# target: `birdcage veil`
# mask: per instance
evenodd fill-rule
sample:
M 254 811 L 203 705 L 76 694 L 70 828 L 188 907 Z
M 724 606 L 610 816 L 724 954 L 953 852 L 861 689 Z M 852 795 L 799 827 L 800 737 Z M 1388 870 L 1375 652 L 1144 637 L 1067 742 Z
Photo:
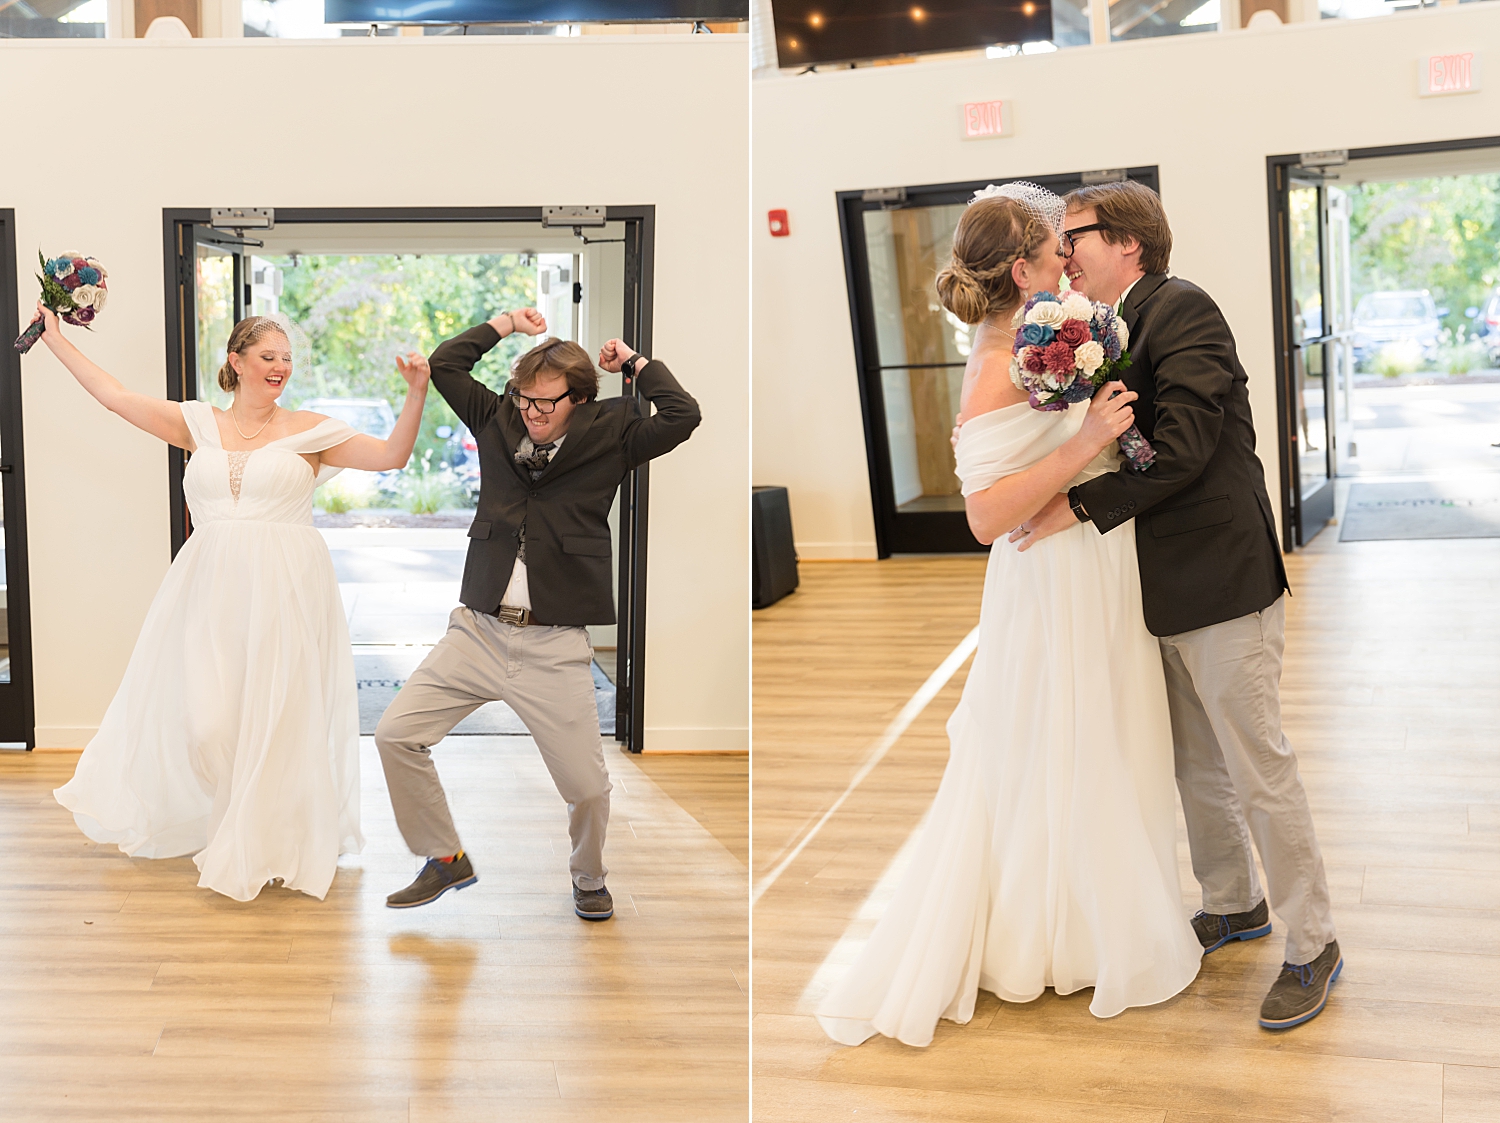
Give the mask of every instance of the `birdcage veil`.
M 974 194 L 971 203 L 989 198 L 1002 197 L 1017 200 L 1037 214 L 1056 234 L 1061 234 L 1066 213 L 1066 204 L 1062 197 L 1047 189 L 1029 181 L 1016 181 L 1000 185 L 989 185 Z

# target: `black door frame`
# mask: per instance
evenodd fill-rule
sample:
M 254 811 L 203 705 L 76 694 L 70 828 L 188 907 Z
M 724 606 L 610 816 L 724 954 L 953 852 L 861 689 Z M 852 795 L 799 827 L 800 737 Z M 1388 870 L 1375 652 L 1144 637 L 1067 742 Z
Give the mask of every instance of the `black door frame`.
M 863 234 L 862 216 L 866 211 L 963 203 L 984 186 L 1025 180 L 1063 194 L 1084 184 L 1086 172 L 1040 176 L 1007 176 L 954 183 L 908 186 L 904 188 L 841 191 L 836 194 L 871 494 L 878 557 L 884 559 L 895 553 L 951 553 L 987 551 L 972 535 L 963 511 L 899 513 L 896 508 L 894 482 L 891 474 L 882 382 L 867 250 Z M 1158 166 L 1124 168 L 1114 177 L 1136 180 L 1160 192 Z
M 25 489 L 25 468 L 20 354 L 10 345 L 20 332 L 18 312 L 17 261 L 14 208 L 0 209 L 0 346 L 4 357 L 0 359 L 0 498 L 4 509 L 6 600 L 10 662 L 10 682 L 0 683 L 0 741 L 30 750 L 35 747 L 34 682 Z
M 647 464 L 630 471 L 620 489 L 620 532 L 617 606 L 616 739 L 630 752 L 644 749 L 644 692 L 649 480 Z M 196 309 L 193 262 L 195 226 L 206 226 L 210 220 L 209 208 L 163 209 L 164 263 L 168 399 L 180 401 L 196 397 L 197 382 L 195 329 Z M 606 221 L 625 223 L 625 255 L 623 340 L 643 354 L 652 353 L 655 206 L 607 206 Z M 300 223 L 542 223 L 542 206 L 471 208 L 276 208 L 275 219 L 278 226 Z M 191 527 L 182 488 L 186 453 L 174 448 L 169 449 L 169 492 L 173 557 L 185 541 Z M 651 408 L 629 382 L 626 390 L 646 412 Z
M 1287 553 L 1305 544 L 1332 516 L 1332 491 L 1337 471 L 1337 455 L 1330 442 L 1328 449 L 1330 472 L 1328 501 L 1322 507 L 1307 509 L 1307 523 L 1317 522 L 1317 528 L 1305 534 L 1303 504 L 1301 499 L 1299 443 L 1296 409 L 1294 350 L 1297 346 L 1318 342 L 1314 339 L 1294 345 L 1292 329 L 1292 298 L 1289 268 L 1289 232 L 1286 194 L 1293 174 L 1309 180 L 1338 172 L 1339 165 L 1302 169 L 1302 154 L 1285 154 L 1266 157 L 1278 435 L 1278 460 L 1281 476 L 1282 545 Z M 1371 147 L 1347 150 L 1348 161 L 1486 148 L 1500 148 L 1500 135 Z M 1323 282 L 1326 309 L 1328 282 L 1325 267 Z M 1326 226 L 1326 212 L 1320 215 L 1320 229 Z M 1332 416 L 1324 418 L 1332 432 Z M 1325 505 L 1327 517 L 1318 521 Z M 1326 245 L 1322 252 L 1326 267 Z M 1325 379 L 1329 376 L 1325 362 Z

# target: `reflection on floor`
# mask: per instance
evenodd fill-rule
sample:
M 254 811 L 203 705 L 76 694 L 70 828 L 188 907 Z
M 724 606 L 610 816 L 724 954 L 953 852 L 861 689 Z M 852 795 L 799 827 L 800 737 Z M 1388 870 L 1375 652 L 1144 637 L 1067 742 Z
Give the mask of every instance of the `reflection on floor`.
M 634 1123 L 668 1120 L 743 1122 L 746 1118 L 746 888 L 744 868 L 623 753 L 609 759 L 616 790 L 608 851 L 616 919 L 591 925 L 571 913 L 564 810 L 529 738 L 456 738 L 437 747 L 446 786 L 482 880 L 423 909 L 395 912 L 382 906 L 385 894 L 409 881 L 416 867 L 395 830 L 371 743 L 363 745 L 365 854 L 344 860 L 326 902 L 274 888 L 243 905 L 198 889 L 192 860 L 137 861 L 85 839 L 48 792 L 73 772 L 76 753 L 0 755 L 0 828 L 10 859 L 0 867 L 0 1084 L 4 1119 L 128 1123 L 230 1119 L 295 1123 L 464 1123 L 471 1120 L 573 1121 L 597 1117 Z
M 1279 969 L 1282 934 L 1215 952 L 1192 987 L 1167 1004 L 1100 1022 L 1087 1013 L 1090 992 L 1010 1006 L 983 993 L 969 1026 L 941 1023 L 932 1047 L 918 1051 L 880 1038 L 852 1050 L 829 1043 L 810 1016 L 828 976 L 818 970 L 846 935 L 857 941 L 873 922 L 863 907 L 931 801 L 948 754 L 944 726 L 967 670 L 960 671 L 754 908 L 756 1123 L 815 1119 L 1174 1123 L 1357 1120 L 1361 1123 L 1465 1123 L 1500 1118 L 1500 714 L 1500 601 L 1492 595 L 1500 541 L 1342 543 L 1326 532 L 1289 561 L 1294 586 L 1283 692 L 1287 731 L 1298 752 L 1328 868 L 1346 968 L 1324 1016 L 1277 1036 L 1255 1024 L 1259 1000 Z M 804 564 L 800 591 L 755 618 L 755 881 L 774 868 L 849 782 L 870 744 L 976 621 L 984 558 Z M 925 623 L 868 612 L 875 602 L 923 604 Z M 1185 910 L 1198 907 L 1184 842 L 1180 843 Z

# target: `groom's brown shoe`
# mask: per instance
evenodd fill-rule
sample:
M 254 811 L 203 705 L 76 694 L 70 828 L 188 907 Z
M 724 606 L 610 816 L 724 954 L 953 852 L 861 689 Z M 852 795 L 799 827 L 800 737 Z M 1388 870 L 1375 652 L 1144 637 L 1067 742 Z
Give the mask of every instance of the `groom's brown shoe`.
M 430 903 L 451 889 L 461 889 L 477 883 L 477 877 L 467 854 L 461 852 L 451 860 L 432 858 L 428 860 L 416 878 L 409 886 L 387 897 L 387 906 L 394 908 L 410 908 Z
M 1269 935 L 1272 930 L 1267 903 L 1264 899 L 1247 912 L 1232 914 L 1211 914 L 1200 910 L 1190 922 L 1204 949 L 1205 955 L 1233 941 L 1246 941 Z
M 1283 1029 L 1303 1023 L 1318 1015 L 1326 1004 L 1329 991 L 1341 972 L 1343 961 L 1337 940 L 1326 945 L 1318 957 L 1308 964 L 1297 966 L 1284 963 L 1281 974 L 1273 985 L 1262 1005 L 1259 1024 L 1267 1029 Z

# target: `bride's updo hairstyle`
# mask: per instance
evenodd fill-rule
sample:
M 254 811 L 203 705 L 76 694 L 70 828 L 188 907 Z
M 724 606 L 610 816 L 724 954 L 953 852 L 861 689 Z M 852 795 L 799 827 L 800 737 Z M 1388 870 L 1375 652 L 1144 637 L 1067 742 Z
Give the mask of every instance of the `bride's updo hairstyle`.
M 951 263 L 936 276 L 936 287 L 942 304 L 965 324 L 980 324 L 990 313 L 1020 304 L 1021 293 L 1011 274 L 1016 260 L 1031 260 L 1048 241 L 1055 243 L 1056 235 L 1035 209 L 1015 198 L 996 196 L 977 200 L 968 206 L 955 229 Z
M 220 387 L 225 393 L 233 393 L 239 385 L 239 376 L 228 359 L 228 354 L 243 353 L 268 335 L 275 334 L 287 339 L 286 329 L 276 319 L 266 316 L 253 316 L 239 321 L 232 330 L 226 348 L 226 360 L 218 371 L 217 380 Z

